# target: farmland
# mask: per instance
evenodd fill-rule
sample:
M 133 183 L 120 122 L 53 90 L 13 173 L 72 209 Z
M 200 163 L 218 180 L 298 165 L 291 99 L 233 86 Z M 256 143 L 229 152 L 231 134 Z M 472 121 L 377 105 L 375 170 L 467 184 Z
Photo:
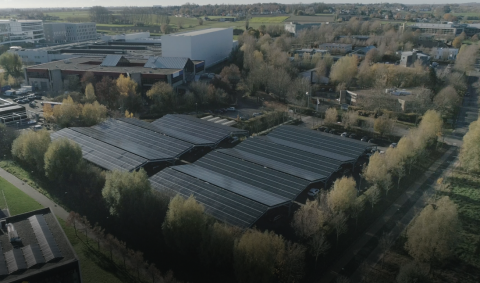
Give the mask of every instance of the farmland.
M 318 16 L 292 16 L 287 20 L 289 21 L 303 23 L 307 23 L 326 22 L 333 22 L 335 17 L 333 16 L 335 15 L 320 15 Z
M 281 23 L 288 19 L 290 17 L 288 16 L 276 16 L 274 17 L 254 17 L 248 21 L 251 23 Z

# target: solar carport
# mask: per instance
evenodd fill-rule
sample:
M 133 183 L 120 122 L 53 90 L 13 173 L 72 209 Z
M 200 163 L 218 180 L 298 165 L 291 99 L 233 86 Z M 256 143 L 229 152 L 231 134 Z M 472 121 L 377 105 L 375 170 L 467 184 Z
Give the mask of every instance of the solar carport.
M 267 135 L 267 137 L 270 141 L 290 147 L 300 149 L 315 154 L 319 155 L 345 163 L 355 163 L 357 159 L 363 155 L 365 151 L 376 146 L 375 144 L 368 143 L 348 138 L 309 129 L 288 125 L 284 125 L 277 128 Z
M 243 130 L 202 120 L 188 115 L 174 114 L 168 114 L 163 117 L 152 122 L 152 125 L 156 127 L 161 133 L 196 145 L 209 146 L 213 148 L 219 145 L 222 141 L 227 140 L 231 137 L 236 136 L 244 136 L 248 135 L 248 131 Z

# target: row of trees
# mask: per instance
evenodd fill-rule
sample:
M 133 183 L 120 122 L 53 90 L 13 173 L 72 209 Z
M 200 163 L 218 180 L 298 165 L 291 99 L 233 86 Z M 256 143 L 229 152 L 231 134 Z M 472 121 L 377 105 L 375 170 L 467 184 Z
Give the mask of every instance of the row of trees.
M 63 100 L 61 105 L 53 106 L 49 104 L 44 104 L 43 109 L 45 121 L 49 123 L 55 123 L 61 128 L 73 126 L 85 126 L 87 127 L 95 125 L 99 123 L 105 119 L 107 115 L 107 108 L 96 101 L 89 103 L 82 104 L 74 102 L 70 95 L 67 98 Z
M 480 120 L 476 120 L 469 125 L 469 129 L 463 138 L 463 143 L 461 148 L 459 157 L 461 166 L 468 171 L 473 172 L 480 172 L 480 152 L 479 148 L 480 144 Z

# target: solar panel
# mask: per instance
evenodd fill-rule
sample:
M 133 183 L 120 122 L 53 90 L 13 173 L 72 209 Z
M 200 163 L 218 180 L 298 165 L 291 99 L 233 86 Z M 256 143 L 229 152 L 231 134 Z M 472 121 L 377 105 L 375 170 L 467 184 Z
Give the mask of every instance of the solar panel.
M 0 245 L 0 276 L 7 275 L 8 273 L 8 271 L 6 261 L 1 244 Z
M 273 160 L 260 156 L 243 151 L 235 149 L 222 149 L 217 151 L 223 154 L 225 154 L 244 160 L 270 168 L 288 174 L 307 180 L 311 182 L 317 182 L 325 180 L 328 177 L 323 175 L 287 164 Z
M 206 126 L 211 127 L 212 126 L 223 130 L 227 132 L 229 132 L 235 135 L 248 135 L 248 131 L 220 124 L 211 123 L 207 121 L 200 119 L 197 118 L 190 115 L 174 114 L 170 114 L 170 116 L 175 116 L 176 118 L 188 120 L 195 123 L 202 124 Z
M 255 187 L 246 183 L 204 168 L 191 164 L 189 165 L 173 166 L 172 169 L 189 175 L 234 193 L 268 206 L 271 207 L 287 203 L 289 199 L 264 190 L 258 187 Z
M 310 184 L 310 182 L 300 178 L 275 170 L 243 160 L 218 152 L 212 152 L 193 163 L 196 165 L 242 181 L 249 184 L 263 189 L 270 192 L 284 197 L 293 200 Z
M 38 264 L 46 263 L 45 262 L 45 258 L 44 258 L 41 250 L 39 245 L 37 244 L 32 244 L 26 246 L 22 248 L 23 254 L 25 258 L 28 269 L 29 268 Z
M 277 144 L 269 141 L 264 137 L 257 137 L 255 138 L 251 138 L 239 144 L 235 149 L 240 150 L 269 159 L 313 172 L 317 172 L 322 175 L 327 177 L 339 169 L 342 164 L 340 161 L 327 158 L 316 155 L 303 151 Z
M 5 252 L 5 257 L 7 265 L 8 273 L 11 274 L 17 271 L 19 271 L 27 269 L 27 265 L 21 249 L 12 249 L 12 250 Z
M 322 150 L 356 159 L 363 154 L 366 149 L 376 145 L 355 140 L 334 135 L 293 126 L 285 125 L 277 128 L 267 135 L 271 137 L 304 145 Z
M 141 157 L 87 136 L 70 129 L 63 129 L 53 133 L 51 135 L 52 140 L 64 137 L 76 142 L 82 149 L 83 158 L 104 169 L 111 170 L 132 171 L 149 161 L 145 158 Z
M 47 224 L 43 215 L 34 215 L 28 218 L 32 227 L 37 240 L 41 250 L 46 262 L 50 262 L 51 260 L 59 258 L 63 258 L 62 254 Z
M 175 170 L 168 168 L 151 177 L 150 180 L 153 190 L 173 192 L 187 198 L 193 195 L 200 204 L 204 205 L 206 213 L 219 220 L 232 225 L 244 228 L 251 227 L 269 208 L 264 205 L 213 185 Z
M 160 152 L 175 158 L 180 156 L 194 147 L 192 144 L 148 130 L 119 120 L 111 119 L 93 127 L 91 127 L 102 132 L 122 137 L 122 139 L 127 139 L 138 144 Z
M 111 133 L 106 133 L 99 130 L 93 128 L 77 127 L 72 127 L 70 129 L 98 140 L 139 156 L 147 159 L 151 161 L 172 161 L 174 157 L 139 144 L 126 139 L 122 139 L 121 136 Z

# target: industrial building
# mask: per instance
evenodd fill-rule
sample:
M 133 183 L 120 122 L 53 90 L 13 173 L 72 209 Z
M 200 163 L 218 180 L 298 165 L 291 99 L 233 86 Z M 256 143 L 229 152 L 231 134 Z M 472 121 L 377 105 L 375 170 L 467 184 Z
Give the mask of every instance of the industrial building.
M 77 143 L 82 148 L 83 158 L 101 168 L 108 170 L 134 171 L 143 168 L 151 175 L 168 165 L 172 165 L 185 157 L 194 159 L 217 147 L 223 142 L 227 142 L 234 136 L 246 136 L 248 132 L 235 128 L 208 122 L 186 115 L 167 115 L 152 123 L 130 118 L 110 119 L 98 125 L 91 127 L 76 127 L 66 128 L 51 134 L 52 140 L 67 138 Z
M 285 30 L 290 33 L 296 36 L 298 35 L 300 31 L 308 29 L 317 28 L 319 28 L 321 24 L 322 23 L 305 23 L 299 24 L 301 23 L 288 22 L 290 23 L 285 23 Z
M 0 274 L 1 282 L 82 282 L 78 258 L 56 217 L 52 212 L 50 208 L 45 208 L 9 217 L 7 217 L 1 220 L 1 225 L 2 233 L 0 236 Z
M 34 43 L 38 43 L 44 41 L 45 39 L 43 27 L 43 22 L 40 20 L 0 20 L 0 44 L 11 44 Z
M 233 28 L 210 28 L 212 29 L 207 29 L 183 33 L 170 34 L 162 36 L 162 57 L 182 57 L 189 58 L 193 60 L 201 60 L 205 61 L 206 67 L 210 67 L 227 59 L 231 52 L 233 47 Z
M 129 76 L 138 84 L 140 91 L 145 92 L 150 89 L 153 84 L 157 82 L 165 82 L 174 87 L 181 85 L 190 80 L 193 80 L 196 74 L 200 74 L 204 72 L 205 65 L 204 61 L 193 61 L 188 58 L 175 58 L 151 57 L 148 59 L 128 59 L 120 55 L 107 55 L 104 59 L 93 57 L 79 57 L 32 66 L 24 69 L 25 80 L 27 84 L 32 86 L 33 90 L 60 92 L 64 90 L 64 85 L 70 76 L 76 76 L 80 79 L 87 72 L 92 72 L 98 82 L 106 75 L 116 80 L 121 74 Z
M 97 37 L 96 27 L 96 23 L 92 22 L 85 23 L 45 23 L 43 24 L 46 43 L 68 43 L 95 40 Z
M 421 63 L 423 65 L 428 65 L 430 61 L 430 56 L 427 55 L 422 53 L 423 52 L 416 50 L 412 50 L 414 51 L 407 51 L 401 52 L 401 57 L 400 64 L 398 65 L 405 67 L 413 67 L 414 65 L 417 61 Z
M 352 51 L 352 44 L 331 43 L 330 43 L 324 43 L 319 46 L 319 49 L 326 50 L 330 52 L 330 53 L 339 54 L 344 54 Z
M 216 150 L 199 159 L 192 164 L 169 167 L 151 177 L 150 182 L 153 189 L 188 197 L 192 195 L 205 207 L 205 212 L 220 221 L 243 228 L 251 227 L 265 221 L 269 221 L 290 213 L 292 204 L 302 196 L 305 197 L 309 188 L 328 187 L 335 177 L 340 175 L 346 170 L 351 170 L 358 166 L 358 159 L 377 146 L 376 145 L 294 126 L 280 126 L 264 137 L 249 138 L 233 148 Z

